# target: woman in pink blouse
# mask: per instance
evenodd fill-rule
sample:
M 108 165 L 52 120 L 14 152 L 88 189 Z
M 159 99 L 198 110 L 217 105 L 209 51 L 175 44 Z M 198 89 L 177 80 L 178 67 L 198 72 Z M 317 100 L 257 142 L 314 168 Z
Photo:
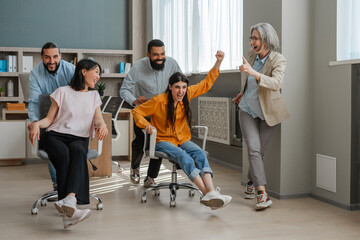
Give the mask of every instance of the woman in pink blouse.
M 73 78 L 68 86 L 61 87 L 56 90 L 50 95 L 52 104 L 46 117 L 34 123 L 30 131 L 29 138 L 34 145 L 35 138 L 40 139 L 40 128 L 47 128 L 42 140 L 44 149 L 47 153 L 57 172 L 58 190 L 58 197 L 59 201 L 55 202 L 55 206 L 59 213 L 64 215 L 63 220 L 65 229 L 89 217 L 91 213 L 90 209 L 78 210 L 75 204 L 89 204 L 89 180 L 87 162 L 87 155 L 90 135 L 92 137 L 96 134 L 99 140 L 103 140 L 106 136 L 108 131 L 100 110 L 101 100 L 97 91 L 91 91 L 100 78 L 101 66 L 93 60 L 87 59 L 83 59 L 77 64 Z

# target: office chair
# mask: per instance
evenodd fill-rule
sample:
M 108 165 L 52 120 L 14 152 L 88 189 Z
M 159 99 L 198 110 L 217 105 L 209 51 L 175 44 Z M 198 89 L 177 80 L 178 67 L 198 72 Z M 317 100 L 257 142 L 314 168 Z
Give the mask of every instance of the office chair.
M 41 203 L 41 206 L 46 206 L 47 204 L 47 200 L 57 198 L 57 191 L 48 191 L 50 192 L 46 192 L 43 196 L 36 200 L 32 206 L 31 213 L 33 215 L 37 215 L 39 211 L 37 206 Z M 48 111 L 51 105 L 50 95 L 40 95 L 39 98 L 39 118 L 41 119 L 45 117 L 46 117 Z M 94 171 L 97 169 L 95 165 L 91 162 L 91 159 L 95 159 L 99 157 L 101 155 L 102 149 L 102 141 L 98 141 L 98 150 L 93 149 L 89 149 L 87 154 L 87 158 L 92 166 L 92 167 Z M 37 156 L 42 159 L 49 160 L 48 154 L 43 150 L 36 147 L 37 148 L 33 148 L 38 152 L 32 154 Z M 103 204 L 100 198 L 98 198 L 96 194 L 90 194 L 89 196 L 95 199 L 97 202 L 96 207 L 97 205 L 97 210 L 102 210 L 103 208 Z M 45 129 L 41 129 L 41 132 L 45 131 Z M 36 139 L 36 142 L 37 146 L 39 145 Z
M 117 142 L 119 139 L 121 135 L 120 131 L 118 128 L 117 122 L 118 118 L 118 115 L 123 104 L 124 104 L 124 100 L 120 97 L 109 97 L 108 101 L 107 102 L 102 111 L 103 112 L 111 113 L 112 115 L 112 143 Z M 112 161 L 112 163 L 118 167 L 118 172 L 122 172 L 123 170 L 120 165 L 117 161 Z
M 103 111 L 107 105 L 111 97 L 112 96 L 103 96 L 102 99 L 101 112 L 103 112 Z
M 146 196 L 148 192 L 153 191 L 155 192 L 155 196 L 160 196 L 160 189 L 164 189 L 168 188 L 170 191 L 170 207 L 176 207 L 176 191 L 180 189 L 189 189 L 189 197 L 193 197 L 195 195 L 195 191 L 197 191 L 201 194 L 200 200 L 204 195 L 201 190 L 194 186 L 190 183 L 177 183 L 177 169 L 181 169 L 179 165 L 165 153 L 159 151 L 155 151 L 156 139 L 156 129 L 151 136 L 144 130 L 145 137 L 144 152 L 146 157 L 162 159 L 168 159 L 172 164 L 171 182 L 167 183 L 159 183 L 157 186 L 148 188 L 149 189 L 145 190 L 141 197 L 141 202 L 144 203 L 147 201 Z M 203 129 L 204 130 L 202 146 L 202 150 L 208 155 L 208 151 L 205 151 L 206 140 L 208 132 L 208 128 L 205 126 L 193 126 L 193 128 Z

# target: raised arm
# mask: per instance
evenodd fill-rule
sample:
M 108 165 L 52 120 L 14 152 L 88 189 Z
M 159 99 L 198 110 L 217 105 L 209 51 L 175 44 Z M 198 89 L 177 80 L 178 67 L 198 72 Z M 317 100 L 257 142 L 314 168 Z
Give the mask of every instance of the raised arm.
M 51 101 L 52 103 L 48 112 L 47 116 L 39 121 L 33 123 L 29 132 L 29 138 L 32 144 L 34 145 L 35 136 L 39 141 L 40 139 L 40 128 L 46 128 L 50 126 L 57 114 L 59 108 L 56 102 L 51 97 Z
M 220 50 L 218 50 L 215 56 L 217 60 L 216 61 L 213 67 L 209 72 L 204 80 L 203 80 L 199 83 L 195 85 L 190 86 L 187 93 L 190 100 L 191 99 L 197 97 L 205 93 L 210 90 L 219 75 L 219 72 L 220 66 L 224 58 L 224 53 Z

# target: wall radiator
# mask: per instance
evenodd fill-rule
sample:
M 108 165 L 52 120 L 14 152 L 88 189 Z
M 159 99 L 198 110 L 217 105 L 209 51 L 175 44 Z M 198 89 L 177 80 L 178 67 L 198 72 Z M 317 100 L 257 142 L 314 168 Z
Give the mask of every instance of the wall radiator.
M 208 126 L 209 129 L 208 134 L 208 140 L 229 145 L 241 145 L 241 134 L 239 134 L 239 126 L 237 115 L 237 109 L 231 98 L 217 97 L 198 97 L 198 124 L 201 125 Z M 201 130 L 198 136 L 202 137 Z

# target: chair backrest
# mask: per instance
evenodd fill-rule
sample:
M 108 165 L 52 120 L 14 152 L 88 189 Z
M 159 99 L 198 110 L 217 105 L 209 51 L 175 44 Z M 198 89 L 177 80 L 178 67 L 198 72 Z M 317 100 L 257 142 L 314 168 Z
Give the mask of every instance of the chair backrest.
M 107 105 L 111 97 L 112 96 L 103 96 L 102 99 L 101 111 L 103 112 Z
M 112 114 L 112 118 L 116 120 L 122 106 L 124 101 L 121 97 L 111 97 L 104 109 L 103 112 L 111 113 Z
M 38 100 L 39 114 L 39 119 L 46 117 L 51 105 L 51 100 L 50 95 L 46 94 L 41 94 L 43 95 L 40 95 Z

